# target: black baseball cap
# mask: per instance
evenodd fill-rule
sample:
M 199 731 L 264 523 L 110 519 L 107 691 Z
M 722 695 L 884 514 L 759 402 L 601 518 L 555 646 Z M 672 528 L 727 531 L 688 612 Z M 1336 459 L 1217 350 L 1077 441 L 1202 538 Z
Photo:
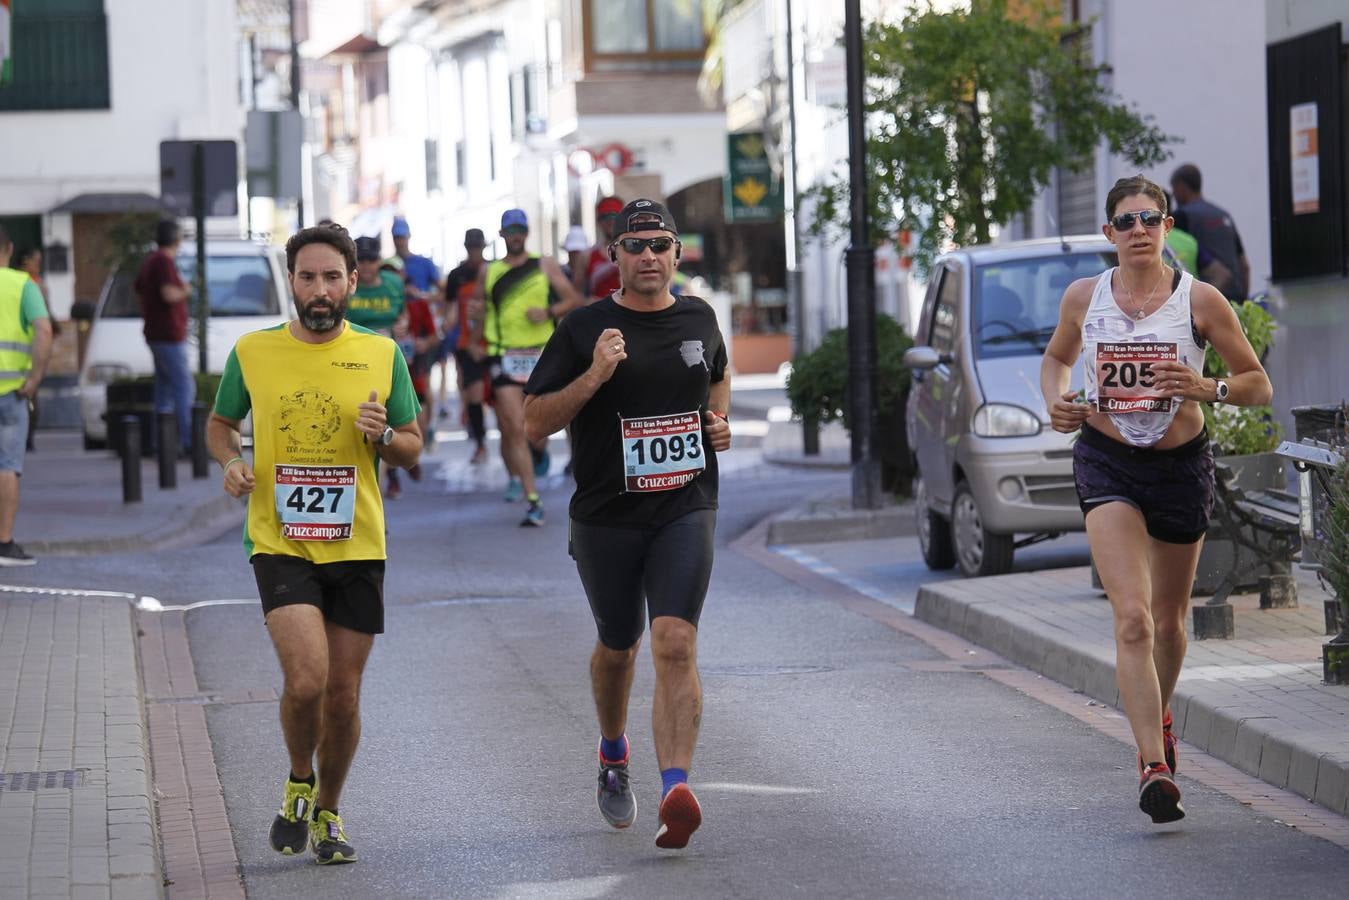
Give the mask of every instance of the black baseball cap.
M 645 231 L 668 231 L 676 235 L 679 233 L 674 220 L 668 209 L 662 204 L 656 201 L 647 199 L 638 199 L 628 203 L 619 213 L 614 234 Z
M 355 238 L 356 257 L 358 261 L 366 261 L 379 260 L 381 256 L 381 250 L 380 239 L 375 236 L 362 236 Z
M 464 244 L 465 248 L 485 247 L 486 243 L 484 233 L 481 229 L 475 228 L 471 228 L 466 231 L 464 239 Z

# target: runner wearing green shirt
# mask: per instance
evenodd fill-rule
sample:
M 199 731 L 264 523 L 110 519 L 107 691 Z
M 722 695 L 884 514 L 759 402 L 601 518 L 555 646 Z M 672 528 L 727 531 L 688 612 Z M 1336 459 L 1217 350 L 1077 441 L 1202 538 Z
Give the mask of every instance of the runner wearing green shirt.
M 349 322 L 391 337 L 393 326 L 403 312 L 405 305 L 404 285 L 399 275 L 382 269 L 380 238 L 364 236 L 355 239 L 358 278 L 355 292 L 351 298 L 347 318 Z

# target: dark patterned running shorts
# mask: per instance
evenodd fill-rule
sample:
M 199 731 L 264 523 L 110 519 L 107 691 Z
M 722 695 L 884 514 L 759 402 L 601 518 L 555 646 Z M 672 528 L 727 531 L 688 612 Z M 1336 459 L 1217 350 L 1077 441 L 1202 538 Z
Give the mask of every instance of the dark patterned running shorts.
M 1199 540 L 1207 530 L 1214 503 L 1214 462 L 1206 429 L 1188 443 L 1173 448 L 1155 449 L 1137 447 L 1115 440 L 1084 423 L 1074 450 L 1074 477 L 1080 504 L 1084 514 L 1105 503 L 1119 501 L 1132 505 L 1142 513 L 1148 534 L 1159 541 L 1189 545 Z

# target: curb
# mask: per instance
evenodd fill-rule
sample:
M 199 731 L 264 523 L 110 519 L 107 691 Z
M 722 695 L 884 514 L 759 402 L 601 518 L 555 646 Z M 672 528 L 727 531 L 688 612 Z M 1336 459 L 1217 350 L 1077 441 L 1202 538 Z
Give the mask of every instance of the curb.
M 94 555 L 108 553 L 154 551 L 188 543 L 205 531 L 212 537 L 230 525 L 242 524 L 246 511 L 246 502 L 221 494 L 190 508 L 186 513 L 171 517 L 166 523 L 147 533 L 116 537 L 61 541 L 25 541 L 25 549 L 35 554 L 52 555 Z
M 788 545 L 876 539 L 916 535 L 916 526 L 911 503 L 891 505 L 875 510 L 856 510 L 836 498 L 807 504 L 774 517 L 768 525 L 767 540 L 768 545 Z
M 914 618 L 941 628 L 1112 707 L 1120 708 L 1113 651 L 1106 647 L 1081 646 L 1066 629 L 1057 636 L 1046 633 L 1047 623 L 1005 608 L 995 592 L 986 592 L 990 581 L 1024 578 L 1023 574 L 976 580 L 984 583 L 985 597 L 968 596 L 959 582 L 921 587 L 915 605 Z M 1240 708 L 1199 698 L 1182 680 L 1177 686 L 1171 703 L 1176 734 L 1188 743 L 1254 777 L 1307 798 L 1336 813 L 1349 815 L 1349 753 L 1326 752 L 1277 730 L 1278 722 L 1267 717 L 1242 715 Z

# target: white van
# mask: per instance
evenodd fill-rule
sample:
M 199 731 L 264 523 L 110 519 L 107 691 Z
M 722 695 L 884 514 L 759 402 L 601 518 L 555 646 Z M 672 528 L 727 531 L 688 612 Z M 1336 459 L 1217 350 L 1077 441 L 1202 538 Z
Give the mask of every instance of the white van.
M 249 332 L 283 323 L 295 316 L 286 274 L 284 251 L 278 247 L 257 241 L 208 239 L 206 246 L 208 287 L 211 310 L 207 334 L 208 368 L 211 373 L 222 373 L 225 361 L 238 338 Z M 121 270 L 111 275 L 105 283 L 96 308 L 78 382 L 85 449 L 104 447 L 107 441 L 106 408 L 106 384 L 123 379 L 154 374 L 152 355 L 144 338 L 140 304 L 132 286 L 137 272 Z M 196 267 L 195 243 L 184 239 L 176 261 L 184 281 L 192 281 Z M 195 319 L 189 319 L 189 366 L 197 371 L 198 347 Z

